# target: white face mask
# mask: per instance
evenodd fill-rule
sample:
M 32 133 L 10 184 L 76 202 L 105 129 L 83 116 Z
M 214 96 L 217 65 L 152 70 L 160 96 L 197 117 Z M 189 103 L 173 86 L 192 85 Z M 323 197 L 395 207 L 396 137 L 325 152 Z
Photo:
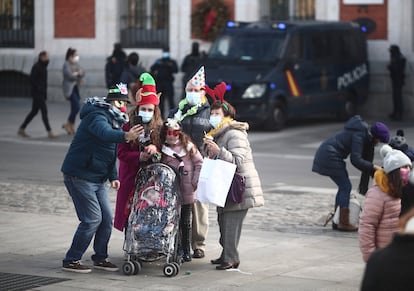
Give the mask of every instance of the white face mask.
M 149 123 L 151 121 L 154 114 L 154 112 L 140 111 L 139 110 L 138 115 L 142 117 L 143 124 L 144 123 Z
M 80 58 L 79 55 L 77 55 L 72 58 L 73 62 L 77 63 L 77 61 L 78 63 Z
M 211 125 L 215 128 L 221 123 L 222 119 L 222 117 L 220 116 L 210 116 L 209 121 Z
M 186 98 L 189 103 L 189 104 L 193 105 L 197 105 L 202 103 L 201 94 L 200 92 L 186 92 Z

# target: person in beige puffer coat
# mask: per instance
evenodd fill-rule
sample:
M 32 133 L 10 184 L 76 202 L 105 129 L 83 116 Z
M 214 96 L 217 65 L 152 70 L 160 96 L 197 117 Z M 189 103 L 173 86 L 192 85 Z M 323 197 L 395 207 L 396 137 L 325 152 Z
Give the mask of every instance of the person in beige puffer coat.
M 383 158 L 383 169 L 376 171 L 374 175 L 374 185 L 368 190 L 363 211 L 361 216 L 359 228 L 359 243 L 364 262 L 367 262 L 370 256 L 375 250 L 383 248 L 390 243 L 395 232 L 398 231 L 398 223 L 401 206 L 402 187 L 408 183 L 408 178 L 412 165 L 410 159 L 402 152 L 398 150 L 393 150 L 389 145 L 385 145 L 381 148 L 380 153 Z
M 210 123 L 216 128 L 208 133 L 204 141 L 204 149 L 207 157 L 220 159 L 237 165 L 236 172 L 246 178 L 246 188 L 243 196 L 244 200 L 241 203 L 237 204 L 227 200 L 225 207 L 217 207 L 218 219 L 220 234 L 220 243 L 223 249 L 219 258 L 211 261 L 212 264 L 219 264 L 215 269 L 224 270 L 234 268 L 238 268 L 240 262 L 238 250 L 237 249 L 241 233 L 243 221 L 249 208 L 263 206 L 264 204 L 264 198 L 258 173 L 255 168 L 252 156 L 252 151 L 247 136 L 248 124 L 243 122 L 234 121 L 235 112 L 234 108 L 227 102 L 222 99 L 215 102 L 211 105 Z

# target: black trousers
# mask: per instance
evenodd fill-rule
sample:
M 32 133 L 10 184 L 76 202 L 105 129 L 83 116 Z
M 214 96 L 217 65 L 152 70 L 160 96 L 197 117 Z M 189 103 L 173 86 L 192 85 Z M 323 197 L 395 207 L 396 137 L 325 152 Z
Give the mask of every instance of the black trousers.
M 191 238 L 190 240 L 191 230 L 191 223 L 192 225 L 191 217 L 193 204 L 187 204 L 181 206 L 181 212 L 179 228 L 181 233 L 181 248 L 183 252 L 189 254 L 190 252 Z
M 392 88 L 393 108 L 393 112 L 392 114 L 394 118 L 398 118 L 400 119 L 402 118 L 403 110 L 402 89 L 402 85 L 398 82 L 392 82 Z
M 28 115 L 26 117 L 23 123 L 20 127 L 21 129 L 25 129 L 27 126 L 31 121 L 37 114 L 39 110 L 41 111 L 42 119 L 43 122 L 47 131 L 50 131 L 51 129 L 48 118 L 48 112 L 46 102 L 46 98 L 42 96 L 33 96 L 32 103 L 32 108 Z

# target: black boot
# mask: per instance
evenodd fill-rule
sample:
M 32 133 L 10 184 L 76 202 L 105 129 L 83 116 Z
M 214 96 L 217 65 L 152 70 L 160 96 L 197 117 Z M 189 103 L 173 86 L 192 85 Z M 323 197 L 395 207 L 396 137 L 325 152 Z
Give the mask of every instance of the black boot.
M 188 262 L 192 260 L 190 251 L 190 247 L 191 241 L 190 243 L 191 227 L 191 222 L 192 204 L 188 204 L 190 205 L 182 205 L 181 208 L 180 226 L 181 236 L 181 241 L 182 257 L 183 261 L 184 261 Z

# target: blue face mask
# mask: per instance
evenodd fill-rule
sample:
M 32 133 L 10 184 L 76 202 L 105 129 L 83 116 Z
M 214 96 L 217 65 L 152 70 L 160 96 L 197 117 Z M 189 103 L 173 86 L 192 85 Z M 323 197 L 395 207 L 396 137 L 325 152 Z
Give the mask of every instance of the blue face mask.
M 217 128 L 217 126 L 221 123 L 222 119 L 222 117 L 220 116 L 210 116 L 209 121 L 211 125 L 215 128 Z
M 197 105 L 202 103 L 201 94 L 200 92 L 186 92 L 186 98 L 190 105 Z
M 154 112 L 140 111 L 139 110 L 138 115 L 142 117 L 143 124 L 144 123 L 149 123 L 151 121 L 154 114 Z
M 164 52 L 162 55 L 162 58 L 169 58 L 169 56 L 170 56 L 168 52 Z

